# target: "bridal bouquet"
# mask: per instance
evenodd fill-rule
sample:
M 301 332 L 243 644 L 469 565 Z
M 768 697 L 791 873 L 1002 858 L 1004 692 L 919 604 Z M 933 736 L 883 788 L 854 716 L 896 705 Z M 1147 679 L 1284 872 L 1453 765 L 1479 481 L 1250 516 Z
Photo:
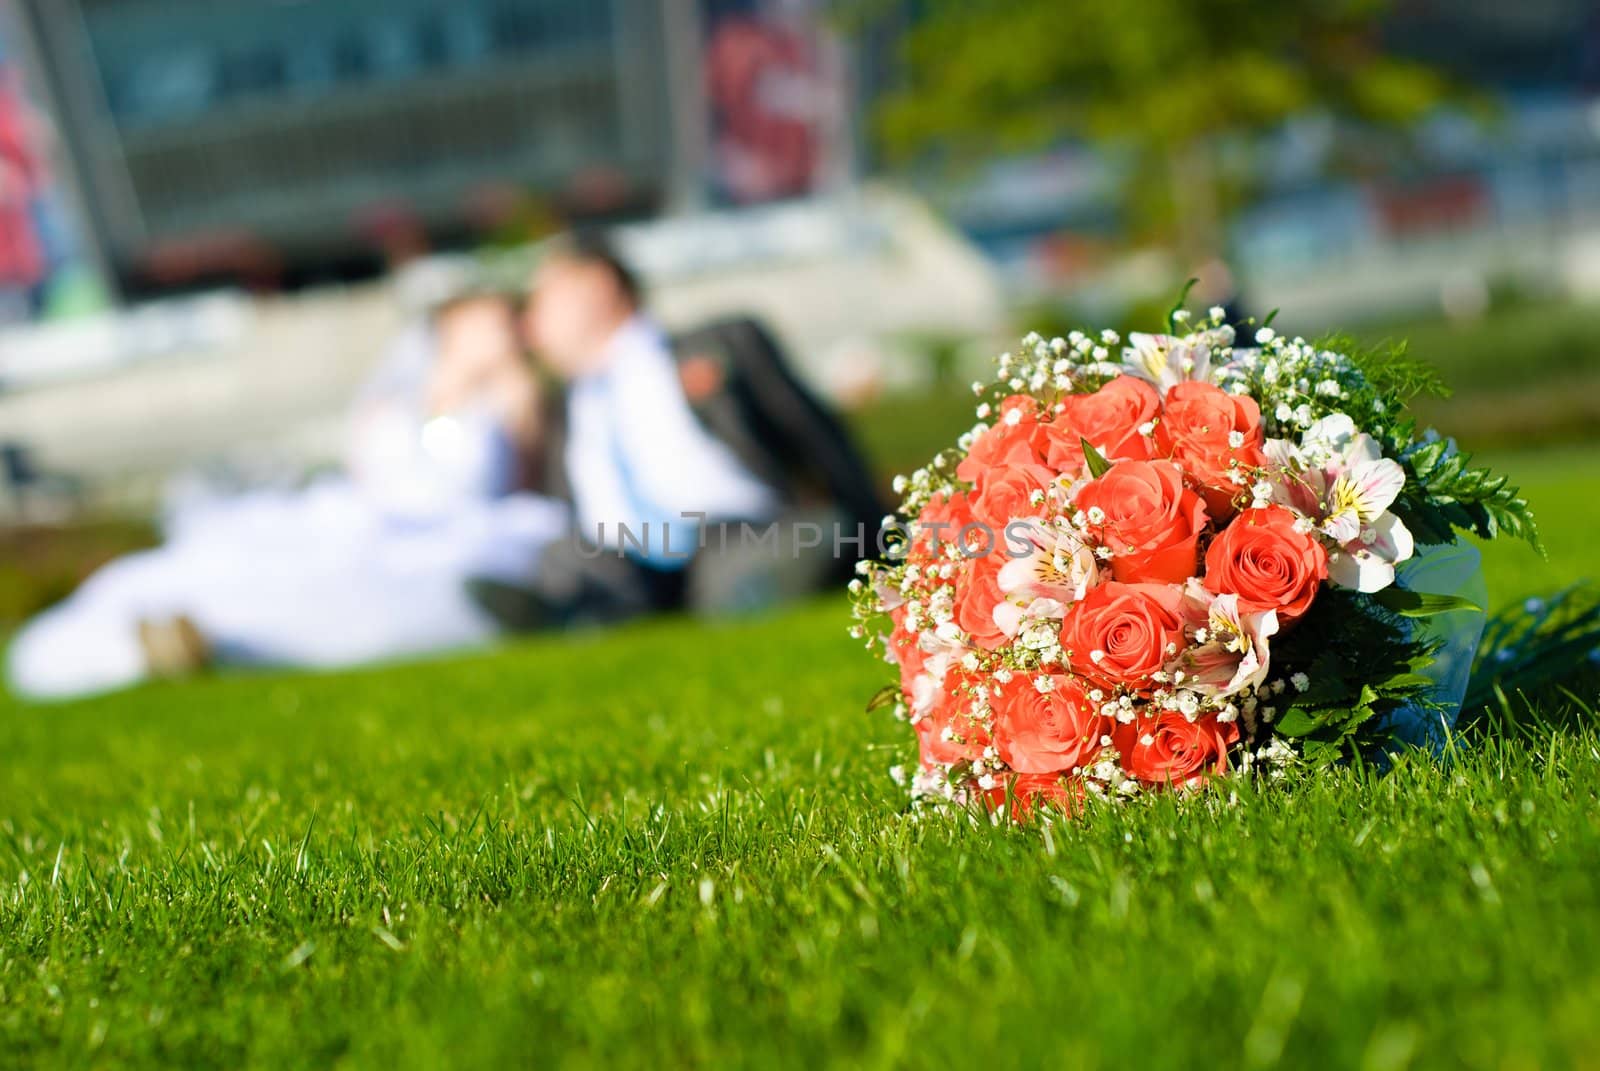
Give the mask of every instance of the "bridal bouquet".
M 1457 530 L 1537 538 L 1526 504 L 1503 478 L 1472 466 L 1451 442 L 1415 427 L 1405 403 L 1438 381 L 1402 351 L 1368 352 L 1337 342 L 1315 345 L 1262 327 L 1242 346 L 1218 308 L 1195 324 L 1181 307 L 1170 314 L 1168 334 L 1028 336 L 1020 353 L 1000 357 L 995 383 L 974 385 L 979 424 L 924 468 L 896 480 L 902 518 L 888 518 L 888 560 L 864 564 L 852 590 L 858 624 L 852 629 L 898 668 L 899 678 L 872 705 L 892 705 L 916 730 L 921 755 L 912 793 L 1026 813 L 1044 802 L 1071 811 L 1085 798 L 1195 785 L 1232 770 L 1274 770 L 1372 752 L 1398 737 L 1424 741 L 1453 720 L 1483 618 L 1465 591 L 1477 574 L 1475 552 L 1456 543 Z M 1447 584 L 1405 584 L 1408 569 L 1439 555 L 1450 559 Z M 1454 628 L 1426 627 L 1432 614 L 1458 620 Z

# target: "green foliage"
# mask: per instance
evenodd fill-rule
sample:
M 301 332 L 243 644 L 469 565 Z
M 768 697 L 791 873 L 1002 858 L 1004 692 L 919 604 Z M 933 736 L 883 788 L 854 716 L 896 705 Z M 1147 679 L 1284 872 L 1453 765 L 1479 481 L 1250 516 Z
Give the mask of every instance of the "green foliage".
M 958 160 L 996 149 L 1036 146 L 1073 135 L 1101 144 L 1127 157 L 1125 190 L 1142 223 L 1210 240 L 1230 190 L 1249 176 L 1222 172 L 1227 140 L 1271 127 L 1308 108 L 1379 123 L 1409 122 L 1450 93 L 1445 80 L 1429 68 L 1388 55 L 1376 46 L 1378 18 L 1388 5 L 1374 0 L 1335 0 L 1309 5 L 1242 0 L 932 0 L 920 14 L 905 40 L 906 84 L 883 104 L 878 126 L 886 147 L 901 158 L 932 149 Z
M 1548 597 L 1537 597 L 1508 605 L 1487 622 L 1464 705 L 1464 714 L 1471 717 L 1490 707 L 1508 708 L 1510 695 L 1532 696 L 1542 702 L 1526 709 L 1538 724 L 1540 708 L 1561 710 L 1564 696 L 1586 695 L 1591 702 L 1600 694 L 1600 586 L 1591 580 L 1571 585 Z
M 1316 612 L 1275 642 L 1273 654 L 1276 663 L 1306 666 L 1306 690 L 1287 690 L 1278 701 L 1284 709 L 1270 725 L 1275 732 L 1294 741 L 1308 761 L 1319 766 L 1369 755 L 1389 743 L 1382 716 L 1406 705 L 1425 705 L 1434 682 L 1419 672 L 1431 662 L 1431 649 L 1412 640 L 1410 629 L 1394 614 L 1375 606 L 1370 598 L 1332 588 L 1320 594 Z
M 1176 299 L 1168 309 L 1164 320 L 1168 334 L 1184 334 L 1179 318 L 1187 313 L 1187 304 L 1189 296 L 1200 280 L 1196 277 L 1190 277 L 1185 282 Z
M 1450 392 L 1431 365 L 1411 355 L 1405 343 L 1365 345 L 1339 334 L 1319 340 L 1317 346 L 1349 355 L 1370 385 L 1347 402 L 1353 411 L 1379 413 L 1367 423 L 1387 455 L 1398 459 L 1406 470 L 1407 483 L 1393 508 L 1420 542 L 1445 543 L 1453 540 L 1455 530 L 1469 531 L 1485 539 L 1503 535 L 1525 540 L 1537 549 L 1541 546 L 1531 508 L 1506 475 L 1470 465 L 1471 456 L 1459 450 L 1455 442 L 1432 432 L 1419 435 L 1415 419 L 1409 415 L 1411 404 L 1420 397 L 1446 397 Z
M 1437 101 L 1446 87 L 1436 74 L 1370 47 L 1377 17 L 1387 5 L 1364 0 L 1290 6 L 1257 0 L 1126 0 L 1115 5 L 1073 0 L 935 0 L 911 30 L 906 44 L 909 84 L 887 106 L 882 125 L 891 145 L 908 150 L 953 138 L 989 145 L 1034 143 L 1072 133 L 1098 139 L 1164 146 L 1272 124 L 1309 106 L 1331 108 L 1379 122 L 1411 120 Z
M 1479 611 L 1484 609 L 1464 597 L 1406 590 L 1396 585 L 1391 585 L 1371 597 L 1381 607 L 1402 617 L 1421 618 L 1462 610 Z
M 1395 510 L 1407 523 L 1416 522 L 1415 536 L 1426 541 L 1441 542 L 1437 537 L 1444 525 L 1472 532 L 1486 539 L 1504 535 L 1524 540 L 1537 549 L 1543 550 L 1530 506 L 1506 475 L 1470 466 L 1470 456 L 1459 451 L 1450 440 L 1437 439 L 1419 445 L 1402 455 L 1402 463 L 1407 470 L 1407 486 Z
M 1080 437 L 1081 448 L 1084 455 L 1085 465 L 1091 478 L 1097 478 L 1105 474 L 1111 467 L 1110 462 L 1085 438 Z
M 1347 333 L 1329 333 L 1319 338 L 1315 344 L 1319 349 L 1331 350 L 1348 355 L 1361 371 L 1370 386 L 1373 398 L 1384 398 L 1408 405 L 1422 397 L 1447 397 L 1452 393 L 1437 365 L 1429 360 L 1414 356 L 1407 341 L 1376 343 L 1364 343 Z

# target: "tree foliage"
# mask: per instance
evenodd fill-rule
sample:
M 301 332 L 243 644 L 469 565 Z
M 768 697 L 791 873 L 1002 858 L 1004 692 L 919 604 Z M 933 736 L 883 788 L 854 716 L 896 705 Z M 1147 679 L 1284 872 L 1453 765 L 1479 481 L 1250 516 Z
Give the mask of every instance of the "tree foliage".
M 890 155 L 902 159 L 936 149 L 948 159 L 970 158 L 973 153 L 1038 146 L 1070 135 L 1127 153 L 1133 181 L 1155 182 L 1170 217 L 1221 215 L 1217 153 L 1225 139 L 1270 128 L 1296 113 L 1313 110 L 1387 124 L 1413 119 L 1442 98 L 1448 87 L 1439 73 L 1384 52 L 1377 31 L 1384 0 L 1320 0 L 1310 5 L 1257 0 L 930 0 L 903 40 L 904 84 L 884 101 L 878 115 L 879 134 Z M 1215 236 L 1190 232 L 1199 245 Z

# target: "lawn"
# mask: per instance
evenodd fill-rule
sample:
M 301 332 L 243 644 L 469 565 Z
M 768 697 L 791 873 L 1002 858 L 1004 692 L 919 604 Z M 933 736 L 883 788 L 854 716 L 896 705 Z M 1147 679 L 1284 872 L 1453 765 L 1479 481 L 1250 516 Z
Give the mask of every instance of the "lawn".
M 956 819 L 908 817 L 885 769 L 911 754 L 904 728 L 861 707 L 884 673 L 847 638 L 841 598 L 741 624 L 654 623 L 617 632 L 518 643 L 490 653 L 348 674 L 221 677 L 55 708 L 0 707 L 0 1064 L 33 1067 L 943 1065 L 1094 1067 L 1593 1067 L 1600 1043 L 1600 731 L 1591 723 L 1477 747 L 1449 769 L 1414 761 L 1375 781 L 1344 771 L 1290 792 L 1239 786 L 1237 799 L 1157 800 L 1042 830 L 976 828 Z M 1595 453 L 1497 456 L 1520 475 L 1544 517 L 1551 559 L 1508 545 L 1491 551 L 1490 582 L 1502 602 L 1598 571 L 1591 522 Z

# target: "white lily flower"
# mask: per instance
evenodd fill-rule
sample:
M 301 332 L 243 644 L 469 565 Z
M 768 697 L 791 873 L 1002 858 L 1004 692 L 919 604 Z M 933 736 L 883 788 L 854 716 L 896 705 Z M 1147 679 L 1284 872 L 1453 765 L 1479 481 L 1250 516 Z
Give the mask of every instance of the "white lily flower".
M 922 672 L 913 680 L 911 690 L 913 720 L 919 719 L 931 711 L 938 703 L 943 695 L 943 687 L 941 679 L 928 672 Z
M 1201 619 L 1206 640 L 1182 652 L 1172 665 L 1175 679 L 1181 676 L 1185 688 L 1209 697 L 1225 697 L 1237 694 L 1264 682 L 1270 667 L 1268 640 L 1280 630 L 1276 611 L 1246 614 L 1240 613 L 1237 594 L 1212 595 L 1196 580 L 1191 580 L 1185 591 L 1184 612 L 1192 621 Z
M 1130 345 L 1123 350 L 1123 364 L 1127 373 L 1152 383 L 1163 395 L 1170 387 L 1189 380 L 1207 381 L 1210 374 L 1210 348 L 1204 342 L 1190 343 L 1169 335 L 1156 335 L 1134 332 L 1127 337 Z
M 1348 414 L 1334 413 L 1311 424 L 1297 445 L 1281 440 L 1269 440 L 1263 448 L 1275 473 L 1274 500 L 1310 518 L 1319 532 L 1339 548 L 1329 556 L 1330 582 L 1365 593 L 1380 591 L 1394 581 L 1394 565 L 1412 557 L 1415 541 L 1398 517 L 1388 511 L 1406 482 L 1403 468 L 1395 460 L 1384 457 L 1375 439 L 1359 430 Z
M 932 630 L 920 632 L 918 639 L 918 644 L 925 657 L 923 663 L 925 675 L 932 677 L 935 683 L 942 683 L 950 668 L 959 662 L 969 649 L 959 628 L 952 622 L 944 622 Z
M 1005 598 L 993 609 L 993 621 L 1007 636 L 1016 637 L 1032 622 L 1047 619 L 1059 620 L 1064 616 L 1067 605 L 1080 599 L 1100 581 L 1100 568 L 1091 546 L 1075 530 L 1049 526 L 1039 519 L 1027 519 L 1025 528 L 1008 530 L 1007 552 L 1015 553 L 1014 531 L 1021 538 L 1028 553 L 1007 561 L 998 574 L 997 584 Z
M 1374 524 L 1381 517 L 1393 517 L 1386 512 L 1404 485 L 1404 471 L 1397 462 L 1381 456 L 1375 460 L 1360 460 L 1334 474 L 1323 500 L 1325 513 L 1318 527 L 1341 546 L 1359 538 L 1363 529 Z
M 1344 453 L 1348 445 L 1358 437 L 1365 437 L 1360 433 L 1351 417 L 1341 412 L 1336 412 L 1315 421 L 1301 434 L 1300 451 L 1306 458 L 1314 463 L 1322 463 Z
M 1395 581 L 1395 564 L 1409 559 L 1414 554 L 1414 540 L 1408 529 L 1394 514 L 1385 512 L 1360 532 L 1356 538 L 1330 554 L 1328 560 L 1329 579 L 1334 585 L 1366 593 L 1381 591 Z
M 1099 582 L 1099 567 L 1090 544 L 1075 530 L 1048 526 L 1035 518 L 1024 522 L 1025 528 L 1014 529 L 1024 542 L 1027 552 L 1006 562 L 999 572 L 998 585 L 1003 594 L 1031 599 L 1045 597 L 1068 603 L 1077 601 Z M 1015 546 L 1008 532 L 1008 550 Z

